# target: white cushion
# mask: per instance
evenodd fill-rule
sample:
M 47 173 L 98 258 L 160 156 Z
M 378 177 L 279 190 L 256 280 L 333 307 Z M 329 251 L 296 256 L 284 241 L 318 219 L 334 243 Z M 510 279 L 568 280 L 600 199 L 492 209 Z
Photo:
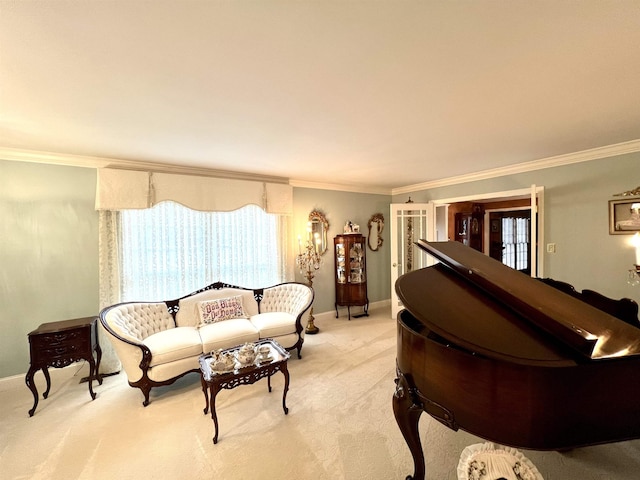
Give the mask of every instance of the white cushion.
M 200 319 L 198 303 L 204 301 L 231 297 L 241 295 L 243 302 L 243 308 L 247 315 L 250 316 L 258 313 L 258 307 L 252 290 L 248 290 L 228 288 L 223 288 L 219 290 L 213 289 L 206 290 L 195 295 L 179 300 L 179 309 L 176 315 L 176 325 L 180 327 L 187 326 L 197 327 L 200 323 Z
M 250 316 L 251 323 L 259 330 L 261 338 L 275 337 L 288 334 L 295 333 L 296 317 L 288 313 L 280 312 L 269 312 Z
M 243 308 L 242 297 L 238 295 L 233 297 L 202 301 L 197 303 L 200 320 L 200 327 L 208 324 L 231 319 L 244 318 L 248 318 Z
M 243 344 L 247 342 L 253 342 L 259 339 L 258 331 L 248 319 L 231 319 L 226 321 L 209 324 L 200 328 L 199 330 L 202 346 L 204 352 L 209 352 L 223 348 L 228 348 Z
M 176 327 L 152 335 L 144 339 L 143 343 L 150 349 L 152 356 L 151 366 L 167 363 L 203 353 L 201 338 L 196 328 L 192 327 Z

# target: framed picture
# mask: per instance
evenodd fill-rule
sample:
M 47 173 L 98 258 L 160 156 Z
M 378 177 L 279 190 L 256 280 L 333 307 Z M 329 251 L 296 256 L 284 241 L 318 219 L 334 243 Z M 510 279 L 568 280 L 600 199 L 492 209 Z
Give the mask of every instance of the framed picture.
M 635 199 L 615 200 L 609 200 L 609 234 L 633 234 L 640 231 L 640 198 L 633 198 Z

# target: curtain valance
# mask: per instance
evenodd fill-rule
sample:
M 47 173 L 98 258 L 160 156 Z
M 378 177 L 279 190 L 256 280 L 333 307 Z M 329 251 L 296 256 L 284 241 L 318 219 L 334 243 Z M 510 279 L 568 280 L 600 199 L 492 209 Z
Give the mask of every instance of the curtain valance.
M 96 210 L 116 210 L 149 208 L 163 201 L 171 200 L 198 211 L 233 211 L 249 204 L 257 205 L 269 213 L 283 214 L 288 215 L 292 213 L 292 186 L 285 184 L 176 174 L 160 173 L 105 168 L 98 170 L 96 196 Z

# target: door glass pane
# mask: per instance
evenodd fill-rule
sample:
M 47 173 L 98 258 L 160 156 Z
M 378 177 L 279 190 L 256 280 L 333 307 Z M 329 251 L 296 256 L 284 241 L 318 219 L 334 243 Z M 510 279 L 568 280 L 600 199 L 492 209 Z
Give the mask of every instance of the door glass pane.
M 397 235 L 398 255 L 397 262 L 399 275 L 422 268 L 426 266 L 426 253 L 416 246 L 415 242 L 421 239 L 428 239 L 427 230 L 427 211 L 422 209 L 414 209 L 410 210 L 403 210 L 398 212 L 396 233 Z
M 344 243 L 337 243 L 335 249 L 336 247 L 336 269 L 337 279 L 338 283 L 346 283 L 346 266 L 345 251 L 345 247 Z
M 363 246 L 361 242 L 355 242 L 352 246 L 349 253 L 350 269 L 350 282 L 353 284 L 358 284 L 363 283 L 365 278 L 364 273 L 364 269 Z

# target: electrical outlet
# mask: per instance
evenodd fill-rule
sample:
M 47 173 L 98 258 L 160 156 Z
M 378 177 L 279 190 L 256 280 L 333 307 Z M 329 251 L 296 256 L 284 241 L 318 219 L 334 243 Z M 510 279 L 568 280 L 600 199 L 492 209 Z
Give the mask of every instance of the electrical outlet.
M 547 253 L 556 253 L 556 244 L 554 243 L 548 243 L 546 247 Z

